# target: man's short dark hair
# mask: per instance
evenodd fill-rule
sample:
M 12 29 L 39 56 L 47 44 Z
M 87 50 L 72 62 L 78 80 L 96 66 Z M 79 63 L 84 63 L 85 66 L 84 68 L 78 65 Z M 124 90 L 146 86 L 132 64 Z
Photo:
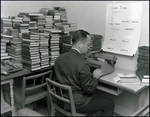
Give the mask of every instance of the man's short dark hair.
M 90 37 L 90 33 L 86 32 L 88 31 L 82 30 L 77 30 L 73 35 L 72 40 L 73 45 L 74 44 L 78 42 L 78 41 L 82 41 L 86 39 L 88 34 Z

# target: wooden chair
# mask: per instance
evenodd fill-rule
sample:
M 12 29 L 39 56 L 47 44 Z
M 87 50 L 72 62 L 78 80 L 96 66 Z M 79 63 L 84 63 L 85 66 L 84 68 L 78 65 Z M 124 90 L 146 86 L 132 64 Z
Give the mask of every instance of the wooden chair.
M 48 70 L 50 71 L 46 71 L 38 74 L 28 76 L 23 78 L 22 84 L 14 87 L 14 96 L 15 104 L 18 104 L 15 106 L 17 106 L 22 109 L 23 108 L 25 108 L 25 104 L 26 105 L 41 99 L 47 97 L 47 91 L 43 88 L 45 87 L 46 89 L 46 78 L 51 78 L 52 76 L 52 70 Z
M 82 114 L 84 113 L 77 113 L 76 110 L 73 97 L 72 90 L 70 86 L 67 86 L 56 82 L 50 79 L 46 78 L 47 89 L 48 95 L 47 101 L 48 103 L 48 114 L 51 116 L 55 116 L 55 110 L 56 110 L 64 114 L 64 115 L 71 116 L 86 116 L 90 113 Z M 55 103 L 54 99 L 56 99 L 63 102 L 68 103 L 70 105 L 70 109 L 72 110 L 69 111 L 64 109 L 57 105 L 57 103 Z M 69 99 L 67 98 L 65 98 L 64 94 L 63 96 L 63 91 L 68 91 Z M 58 88 L 60 92 L 60 96 L 57 92 L 56 94 L 56 87 L 58 91 Z M 51 108 L 50 106 L 51 104 Z

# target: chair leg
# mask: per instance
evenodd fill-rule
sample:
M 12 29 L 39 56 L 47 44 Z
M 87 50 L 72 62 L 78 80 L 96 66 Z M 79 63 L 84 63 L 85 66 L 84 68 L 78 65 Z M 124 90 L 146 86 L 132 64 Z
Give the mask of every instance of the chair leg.
M 34 110 L 37 106 L 36 100 L 34 103 L 33 101 L 33 108 Z
M 47 104 L 48 110 L 48 114 L 50 117 L 50 102 L 48 97 L 47 100 Z
M 49 115 L 54 116 L 55 116 L 55 110 L 53 106 L 51 109 L 51 114 Z
M 50 102 L 49 98 L 47 98 L 47 102 L 48 110 L 48 115 L 51 116 L 55 116 L 55 111 L 54 107 Z

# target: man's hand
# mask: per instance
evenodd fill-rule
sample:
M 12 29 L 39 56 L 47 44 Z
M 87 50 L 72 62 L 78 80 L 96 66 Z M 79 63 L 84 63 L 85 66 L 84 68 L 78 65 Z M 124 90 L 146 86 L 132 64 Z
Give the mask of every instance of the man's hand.
M 97 78 L 98 80 L 102 74 L 103 74 L 101 69 L 95 69 L 93 72 L 93 77 Z

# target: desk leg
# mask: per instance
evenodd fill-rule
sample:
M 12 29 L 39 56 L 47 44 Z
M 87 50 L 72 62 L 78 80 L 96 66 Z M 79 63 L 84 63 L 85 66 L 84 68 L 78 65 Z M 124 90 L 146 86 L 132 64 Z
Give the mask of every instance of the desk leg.
M 143 107 L 145 104 L 146 99 L 147 101 L 146 93 L 147 89 L 145 89 L 141 91 L 139 97 L 139 109 Z M 143 116 L 143 113 L 142 113 L 138 116 Z
M 15 116 L 16 114 L 15 110 L 16 112 L 14 105 L 14 99 L 13 86 L 13 79 L 11 83 L 10 81 L 10 96 L 11 100 L 12 112 L 12 116 Z

